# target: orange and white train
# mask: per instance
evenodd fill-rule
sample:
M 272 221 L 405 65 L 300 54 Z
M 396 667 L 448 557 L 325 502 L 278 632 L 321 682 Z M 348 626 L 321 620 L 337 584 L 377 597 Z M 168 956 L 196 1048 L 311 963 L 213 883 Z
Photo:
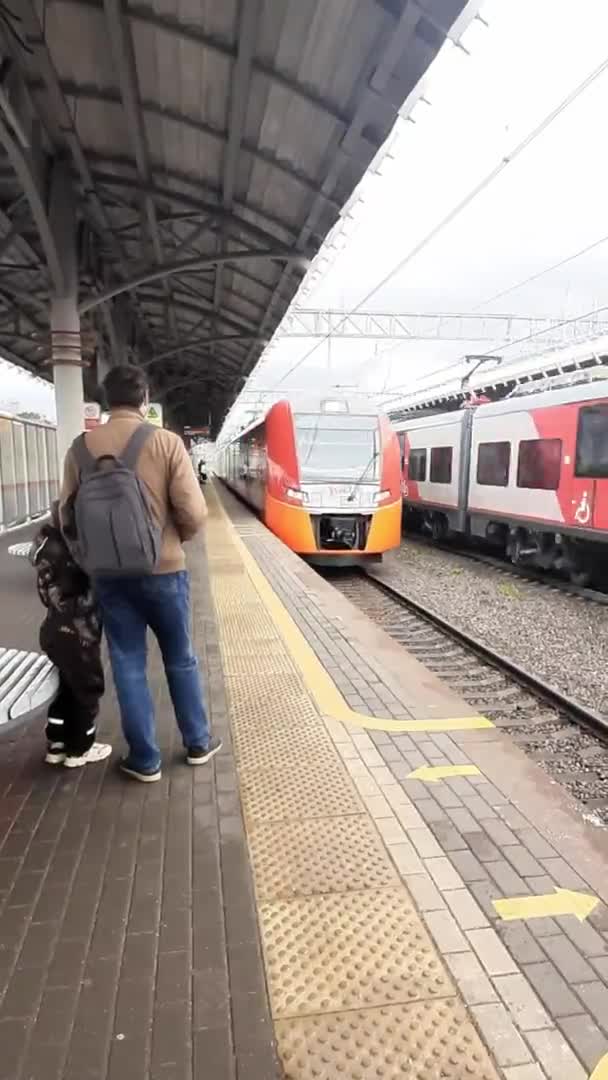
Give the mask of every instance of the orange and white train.
M 315 563 L 338 564 L 379 560 L 384 552 L 401 544 L 401 482 L 399 442 L 389 420 L 375 409 L 353 399 L 329 397 L 292 405 L 287 399 L 274 404 L 265 415 L 219 450 L 214 471 L 234 492 L 259 513 L 265 524 L 293 551 Z

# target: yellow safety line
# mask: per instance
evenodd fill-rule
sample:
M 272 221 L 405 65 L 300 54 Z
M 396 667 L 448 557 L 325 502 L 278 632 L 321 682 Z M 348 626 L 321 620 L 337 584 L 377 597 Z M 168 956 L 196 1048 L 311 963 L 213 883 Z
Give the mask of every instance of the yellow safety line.
M 321 714 L 345 723 L 369 730 L 398 733 L 415 732 L 437 732 L 494 728 L 493 724 L 486 716 L 476 715 L 452 718 L 436 718 L 404 721 L 370 716 L 353 710 L 347 703 L 302 633 L 239 536 L 235 527 L 218 497 L 219 508 L 232 532 L 234 541 L 251 580 L 289 650 Z
M 596 1066 L 590 1077 L 590 1080 L 608 1080 L 608 1054 L 605 1054 Z

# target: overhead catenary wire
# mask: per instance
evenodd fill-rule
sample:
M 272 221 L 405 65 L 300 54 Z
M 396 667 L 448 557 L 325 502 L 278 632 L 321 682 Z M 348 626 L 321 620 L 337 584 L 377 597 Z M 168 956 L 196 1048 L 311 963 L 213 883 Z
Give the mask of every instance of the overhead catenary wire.
M 472 310 L 474 312 L 478 311 L 482 308 L 503 298 L 511 293 L 520 289 L 561 268 L 566 265 L 587 254 L 593 250 L 608 242 L 608 234 L 590 243 L 580 250 L 537 272 L 523 280 L 500 291 L 489 298 L 477 304 Z
M 529 334 L 506 343 L 502 342 L 484 352 L 484 357 L 491 357 L 498 352 L 541 336 L 547 333 L 547 329 L 543 328 Z M 604 304 L 580 315 L 574 316 L 560 321 L 552 325 L 552 331 L 608 311 L 608 304 Z M 451 371 L 462 361 L 461 357 L 445 368 L 429 373 L 429 378 Z M 409 384 L 402 384 L 402 386 L 394 388 L 388 401 L 394 396 L 403 396 L 397 392 L 404 391 Z M 427 392 L 443 384 L 434 384 L 429 387 L 420 387 Z
M 477 304 L 471 311 L 476 312 L 482 307 L 501 299 L 510 293 L 531 283 L 592 251 L 608 241 L 608 234 L 588 244 L 583 248 L 504 290 Z M 429 387 L 425 386 L 425 382 L 442 374 L 449 374 L 463 361 L 464 357 L 459 355 L 458 359 L 443 367 L 430 372 L 411 388 L 413 392 L 417 388 L 423 391 L 435 389 L 438 384 L 434 383 Z M 410 384 L 401 384 L 389 391 L 382 391 L 389 402 L 392 397 L 407 388 Z M 565 323 L 557 323 L 542 331 L 535 332 L 534 336 L 540 336 L 561 327 Z M 526 337 L 512 342 L 503 342 L 496 348 L 506 349 L 512 345 L 530 339 Z M 581 321 L 588 316 L 582 315 L 572 318 L 569 322 Z M 603 308 L 595 309 L 594 314 L 601 312 Z M 496 350 L 491 350 L 485 355 L 492 355 Z
M 314 354 L 348 319 L 362 308 L 433 241 L 467 208 L 481 195 L 483 191 L 539 137 L 568 108 L 608 69 L 608 57 L 581 82 L 508 153 L 501 158 L 500 162 L 473 187 L 394 267 L 350 310 L 346 313 L 333 329 L 320 339 L 278 379 L 277 384 L 281 384 Z

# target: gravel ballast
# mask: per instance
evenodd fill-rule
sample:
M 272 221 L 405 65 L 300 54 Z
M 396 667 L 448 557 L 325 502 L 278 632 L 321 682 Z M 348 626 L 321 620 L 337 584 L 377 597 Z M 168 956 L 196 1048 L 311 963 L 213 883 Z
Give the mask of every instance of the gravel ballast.
M 573 698 L 608 716 L 608 609 L 541 584 L 536 584 L 451 552 L 435 548 L 412 539 L 404 538 L 401 548 L 385 556 L 382 574 L 408 595 Z

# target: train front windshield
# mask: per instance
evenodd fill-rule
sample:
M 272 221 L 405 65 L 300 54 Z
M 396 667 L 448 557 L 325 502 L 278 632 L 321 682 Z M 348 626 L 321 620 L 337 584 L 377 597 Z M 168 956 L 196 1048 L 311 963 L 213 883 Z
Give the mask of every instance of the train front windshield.
M 300 483 L 310 483 L 347 482 L 361 480 L 366 483 L 378 482 L 380 465 L 380 444 L 377 418 L 372 416 L 296 414 L 294 418 L 300 471 Z

